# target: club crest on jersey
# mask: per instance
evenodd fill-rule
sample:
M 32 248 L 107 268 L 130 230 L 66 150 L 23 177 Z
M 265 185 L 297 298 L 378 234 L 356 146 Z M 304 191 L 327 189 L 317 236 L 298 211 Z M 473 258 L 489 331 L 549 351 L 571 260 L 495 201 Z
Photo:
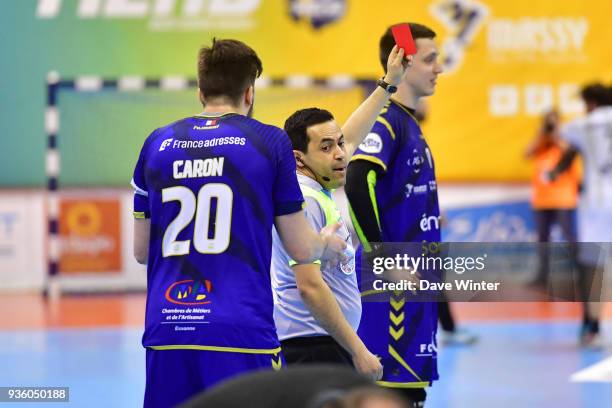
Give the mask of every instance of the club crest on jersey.
M 208 280 L 199 281 L 193 280 L 183 280 L 174 283 L 167 288 L 165 295 L 166 300 L 172 303 L 182 305 L 202 305 L 211 303 L 211 301 L 208 297 L 212 290 L 212 283 Z
M 382 151 L 383 143 L 381 138 L 378 134 L 374 133 L 369 133 L 363 141 L 359 146 L 360 150 L 366 153 L 373 154 L 379 153 Z
M 340 262 L 340 270 L 346 275 L 351 275 L 355 270 L 355 260 L 354 255 L 350 250 L 349 252 L 348 250 L 344 252 L 347 257 L 349 259 L 343 262 Z
M 309 22 L 314 29 L 319 29 L 326 25 L 337 21 L 345 15 L 347 7 L 346 0 L 289 0 L 290 16 L 296 21 L 305 20 Z
M 414 170 L 412 171 L 416 174 L 420 172 L 422 164 L 425 163 L 425 158 L 418 149 L 414 148 L 412 152 L 413 156 L 407 160 L 406 164 Z

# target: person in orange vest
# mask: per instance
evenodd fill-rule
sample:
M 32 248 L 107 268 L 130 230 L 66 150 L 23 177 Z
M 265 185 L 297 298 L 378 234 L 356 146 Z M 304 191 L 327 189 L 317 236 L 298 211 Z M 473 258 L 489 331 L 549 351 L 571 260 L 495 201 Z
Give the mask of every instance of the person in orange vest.
M 564 241 L 572 243 L 576 242 L 575 211 L 577 206 L 581 178 L 579 165 L 577 160 L 573 160 L 570 166 L 553 180 L 549 175 L 552 170 L 556 168 L 566 149 L 566 144 L 559 136 L 559 127 L 560 119 L 557 111 L 553 110 L 544 115 L 540 130 L 525 152 L 526 158 L 534 160 L 534 168 L 532 176 L 532 196 L 531 203 L 534 213 L 538 243 L 545 243 L 550 242 L 552 226 L 556 223 L 560 226 Z M 539 266 L 536 278 L 532 283 L 537 286 L 546 286 L 548 282 L 549 264 L 549 255 L 546 246 L 542 245 L 539 249 Z

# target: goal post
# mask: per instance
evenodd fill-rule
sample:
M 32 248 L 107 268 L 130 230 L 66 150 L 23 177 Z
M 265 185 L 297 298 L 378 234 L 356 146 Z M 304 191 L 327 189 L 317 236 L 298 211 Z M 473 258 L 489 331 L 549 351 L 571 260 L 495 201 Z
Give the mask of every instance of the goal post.
M 65 79 L 55 71 L 48 73 L 44 124 L 47 145 L 45 157 L 47 232 L 46 248 L 47 260 L 47 280 L 45 293 L 56 296 L 64 292 L 96 292 L 145 290 L 146 280 L 144 269 L 136 264 L 131 255 L 131 221 L 129 179 L 140 147 L 146 136 L 154 128 L 198 112 L 197 79 L 183 76 L 167 76 L 156 78 L 140 76 L 123 76 L 115 78 L 87 75 Z M 363 99 L 375 87 L 376 79 L 339 75 L 324 77 L 291 75 L 284 77 L 260 77 L 256 82 L 255 119 L 281 127 L 285 119 L 297 109 L 315 106 L 330 110 L 342 124 Z M 118 236 L 114 252 L 94 254 L 95 250 L 113 247 L 112 234 Z M 108 230 L 109 237 L 100 237 L 91 232 L 97 228 Z M 66 232 L 72 225 L 82 236 L 66 236 Z M 81 251 L 83 256 L 67 255 L 70 250 Z

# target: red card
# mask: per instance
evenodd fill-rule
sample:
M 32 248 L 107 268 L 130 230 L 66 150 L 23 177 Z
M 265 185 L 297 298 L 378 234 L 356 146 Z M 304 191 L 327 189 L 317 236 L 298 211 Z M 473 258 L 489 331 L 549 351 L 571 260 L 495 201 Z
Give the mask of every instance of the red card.
M 411 33 L 410 28 L 408 23 L 403 23 L 392 26 L 391 29 L 394 39 L 399 48 L 404 49 L 404 55 L 411 55 L 416 54 L 417 50 L 416 46 Z

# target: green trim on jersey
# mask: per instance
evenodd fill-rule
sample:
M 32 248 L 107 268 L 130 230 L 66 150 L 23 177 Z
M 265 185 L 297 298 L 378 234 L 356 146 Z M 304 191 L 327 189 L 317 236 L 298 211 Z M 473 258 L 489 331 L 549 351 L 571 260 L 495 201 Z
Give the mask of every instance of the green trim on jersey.
M 349 202 L 348 204 L 349 212 L 355 231 L 362 245 L 365 252 L 367 253 L 371 252 L 372 249 L 359 223 Z
M 375 189 L 377 182 L 377 175 L 374 170 L 370 170 L 367 175 L 368 188 L 369 194 L 373 208 L 375 213 L 377 224 L 380 231 L 380 219 L 378 209 Z
M 363 160 L 371 162 L 378 165 L 382 167 L 382 168 L 385 172 L 387 171 L 387 167 L 379 158 L 368 155 L 362 154 L 356 154 L 351 157 L 350 162 L 352 162 L 358 160 Z
M 281 346 L 273 349 L 260 349 L 244 348 L 228 347 L 216 346 L 194 345 L 163 345 L 161 346 L 147 346 L 147 348 L 158 350 L 204 350 L 208 351 L 231 352 L 235 353 L 258 354 L 269 354 L 273 355 L 278 354 L 281 350 Z
M 318 191 L 308 186 L 301 185 L 302 192 L 304 196 L 310 197 L 316 200 L 324 211 L 326 222 L 325 226 L 329 226 L 341 220 L 341 217 L 336 207 L 335 202 L 331 198 L 321 191 Z
M 205 112 L 195 115 L 192 117 L 198 118 L 213 119 L 217 119 L 230 115 L 240 115 L 239 113 L 235 112 L 231 111 L 233 112 L 228 112 L 216 114 L 210 113 L 206 114 Z
M 303 195 L 315 199 L 321 207 L 325 215 L 325 226 L 331 225 L 341 220 L 341 216 L 337 209 L 335 202 L 331 198 L 321 191 L 318 191 L 308 186 L 300 185 Z M 295 260 L 291 259 L 289 261 L 289 265 L 292 266 L 299 264 Z M 315 261 L 308 263 L 310 264 L 321 264 L 320 259 Z M 304 202 L 305 207 L 306 202 Z
M 375 188 L 377 181 L 377 173 L 373 170 L 368 171 L 367 179 L 369 196 L 373 207 L 378 227 L 380 231 L 380 221 L 376 197 Z M 367 238 L 363 232 L 363 230 L 358 221 L 350 204 L 350 202 L 348 206 L 351 219 L 353 223 L 354 228 L 362 245 L 365 252 L 371 252 L 371 247 Z

